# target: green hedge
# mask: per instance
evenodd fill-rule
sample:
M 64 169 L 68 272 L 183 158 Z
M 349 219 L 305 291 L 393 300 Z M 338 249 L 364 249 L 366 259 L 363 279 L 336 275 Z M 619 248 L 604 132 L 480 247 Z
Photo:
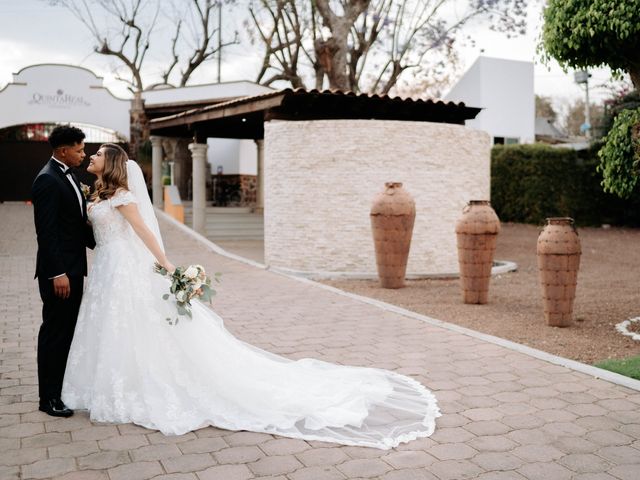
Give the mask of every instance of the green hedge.
M 640 188 L 636 190 L 629 199 L 623 200 L 614 195 L 604 192 L 601 185 L 602 175 L 595 170 L 599 162 L 597 155 L 599 145 L 587 150 L 578 151 L 537 144 L 533 145 L 498 145 L 492 149 L 491 182 L 491 197 L 493 206 L 502 221 L 542 224 L 546 217 L 559 216 L 572 216 L 578 225 L 593 225 L 598 226 L 602 224 L 622 225 L 640 227 Z

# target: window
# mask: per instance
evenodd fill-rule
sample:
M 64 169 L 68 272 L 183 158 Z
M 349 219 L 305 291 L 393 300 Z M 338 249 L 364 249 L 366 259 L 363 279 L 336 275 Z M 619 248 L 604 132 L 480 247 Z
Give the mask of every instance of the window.
M 494 137 L 493 140 L 494 145 L 498 145 L 498 144 L 502 145 L 507 144 L 507 145 L 512 144 L 518 144 L 520 143 L 519 138 L 513 137 Z

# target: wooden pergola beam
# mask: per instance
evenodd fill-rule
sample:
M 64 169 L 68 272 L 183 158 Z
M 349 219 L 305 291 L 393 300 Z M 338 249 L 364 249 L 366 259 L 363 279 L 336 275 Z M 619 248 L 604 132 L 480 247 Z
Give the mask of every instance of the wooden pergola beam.
M 218 105 L 212 105 L 210 110 L 204 108 L 193 111 L 188 111 L 173 115 L 150 120 L 150 124 L 153 130 L 181 126 L 187 124 L 194 125 L 201 122 L 205 122 L 218 119 L 244 115 L 266 110 L 280 106 L 285 96 L 284 91 L 275 96 L 242 104 L 221 108 L 214 108 Z

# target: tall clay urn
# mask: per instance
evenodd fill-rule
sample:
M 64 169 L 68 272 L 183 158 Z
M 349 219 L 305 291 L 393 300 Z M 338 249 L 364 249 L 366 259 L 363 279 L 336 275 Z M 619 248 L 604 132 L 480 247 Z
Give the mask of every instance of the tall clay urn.
M 498 217 L 488 201 L 484 200 L 471 200 L 463 210 L 463 214 L 456 224 L 456 234 L 461 283 L 464 304 L 486 304 L 488 300 L 488 294 L 491 272 L 498 234 L 500 230 L 500 222 Z
M 547 326 L 566 327 L 571 325 L 581 252 L 581 244 L 572 218 L 564 217 L 562 218 L 547 218 L 547 223 L 537 239 L 537 257 L 544 304 L 544 313 Z
M 379 279 L 383 288 L 400 288 L 404 286 L 407 263 L 415 217 L 415 203 L 411 195 L 402 187 L 402 183 L 387 182 L 383 191 L 375 196 L 370 213 L 371 222 L 376 255 L 376 260 Z

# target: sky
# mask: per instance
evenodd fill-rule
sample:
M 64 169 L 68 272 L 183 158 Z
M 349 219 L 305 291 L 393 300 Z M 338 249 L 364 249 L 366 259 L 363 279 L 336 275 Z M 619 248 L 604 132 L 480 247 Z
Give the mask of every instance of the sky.
M 114 71 L 117 61 L 93 52 L 93 39 L 84 25 L 63 7 L 51 6 L 47 0 L 0 0 L 0 89 L 12 80 L 12 74 L 29 65 L 44 63 L 66 63 L 86 67 L 104 78 L 104 83 L 116 96 L 129 97 L 126 86 L 115 79 Z M 531 0 L 528 9 L 528 30 L 526 35 L 508 39 L 504 35 L 491 32 L 487 25 L 476 25 L 470 29 L 470 33 L 476 40 L 476 47 L 460 47 L 461 65 L 458 72 L 463 73 L 480 54 L 495 57 L 534 62 L 534 82 L 536 94 L 552 97 L 554 106 L 561 112 L 576 98 L 584 98 L 584 89 L 573 82 L 573 71 L 565 72 L 554 62 L 549 67 L 542 64 L 536 51 L 541 24 L 540 14 L 543 0 Z M 245 42 L 241 45 L 229 48 L 223 57 L 222 80 L 254 80 L 262 58 L 258 47 Z M 592 73 L 590 94 L 592 101 L 602 100 L 609 95 L 609 90 L 601 85 L 611 85 L 609 69 L 594 69 Z M 190 83 L 210 83 L 216 79 L 214 62 L 202 66 L 195 73 Z M 149 65 L 159 71 L 166 59 L 152 55 L 148 57 Z M 161 41 L 169 42 L 170 38 L 169 34 L 162 36 Z M 242 30 L 242 26 L 228 25 L 226 29 L 235 28 Z

